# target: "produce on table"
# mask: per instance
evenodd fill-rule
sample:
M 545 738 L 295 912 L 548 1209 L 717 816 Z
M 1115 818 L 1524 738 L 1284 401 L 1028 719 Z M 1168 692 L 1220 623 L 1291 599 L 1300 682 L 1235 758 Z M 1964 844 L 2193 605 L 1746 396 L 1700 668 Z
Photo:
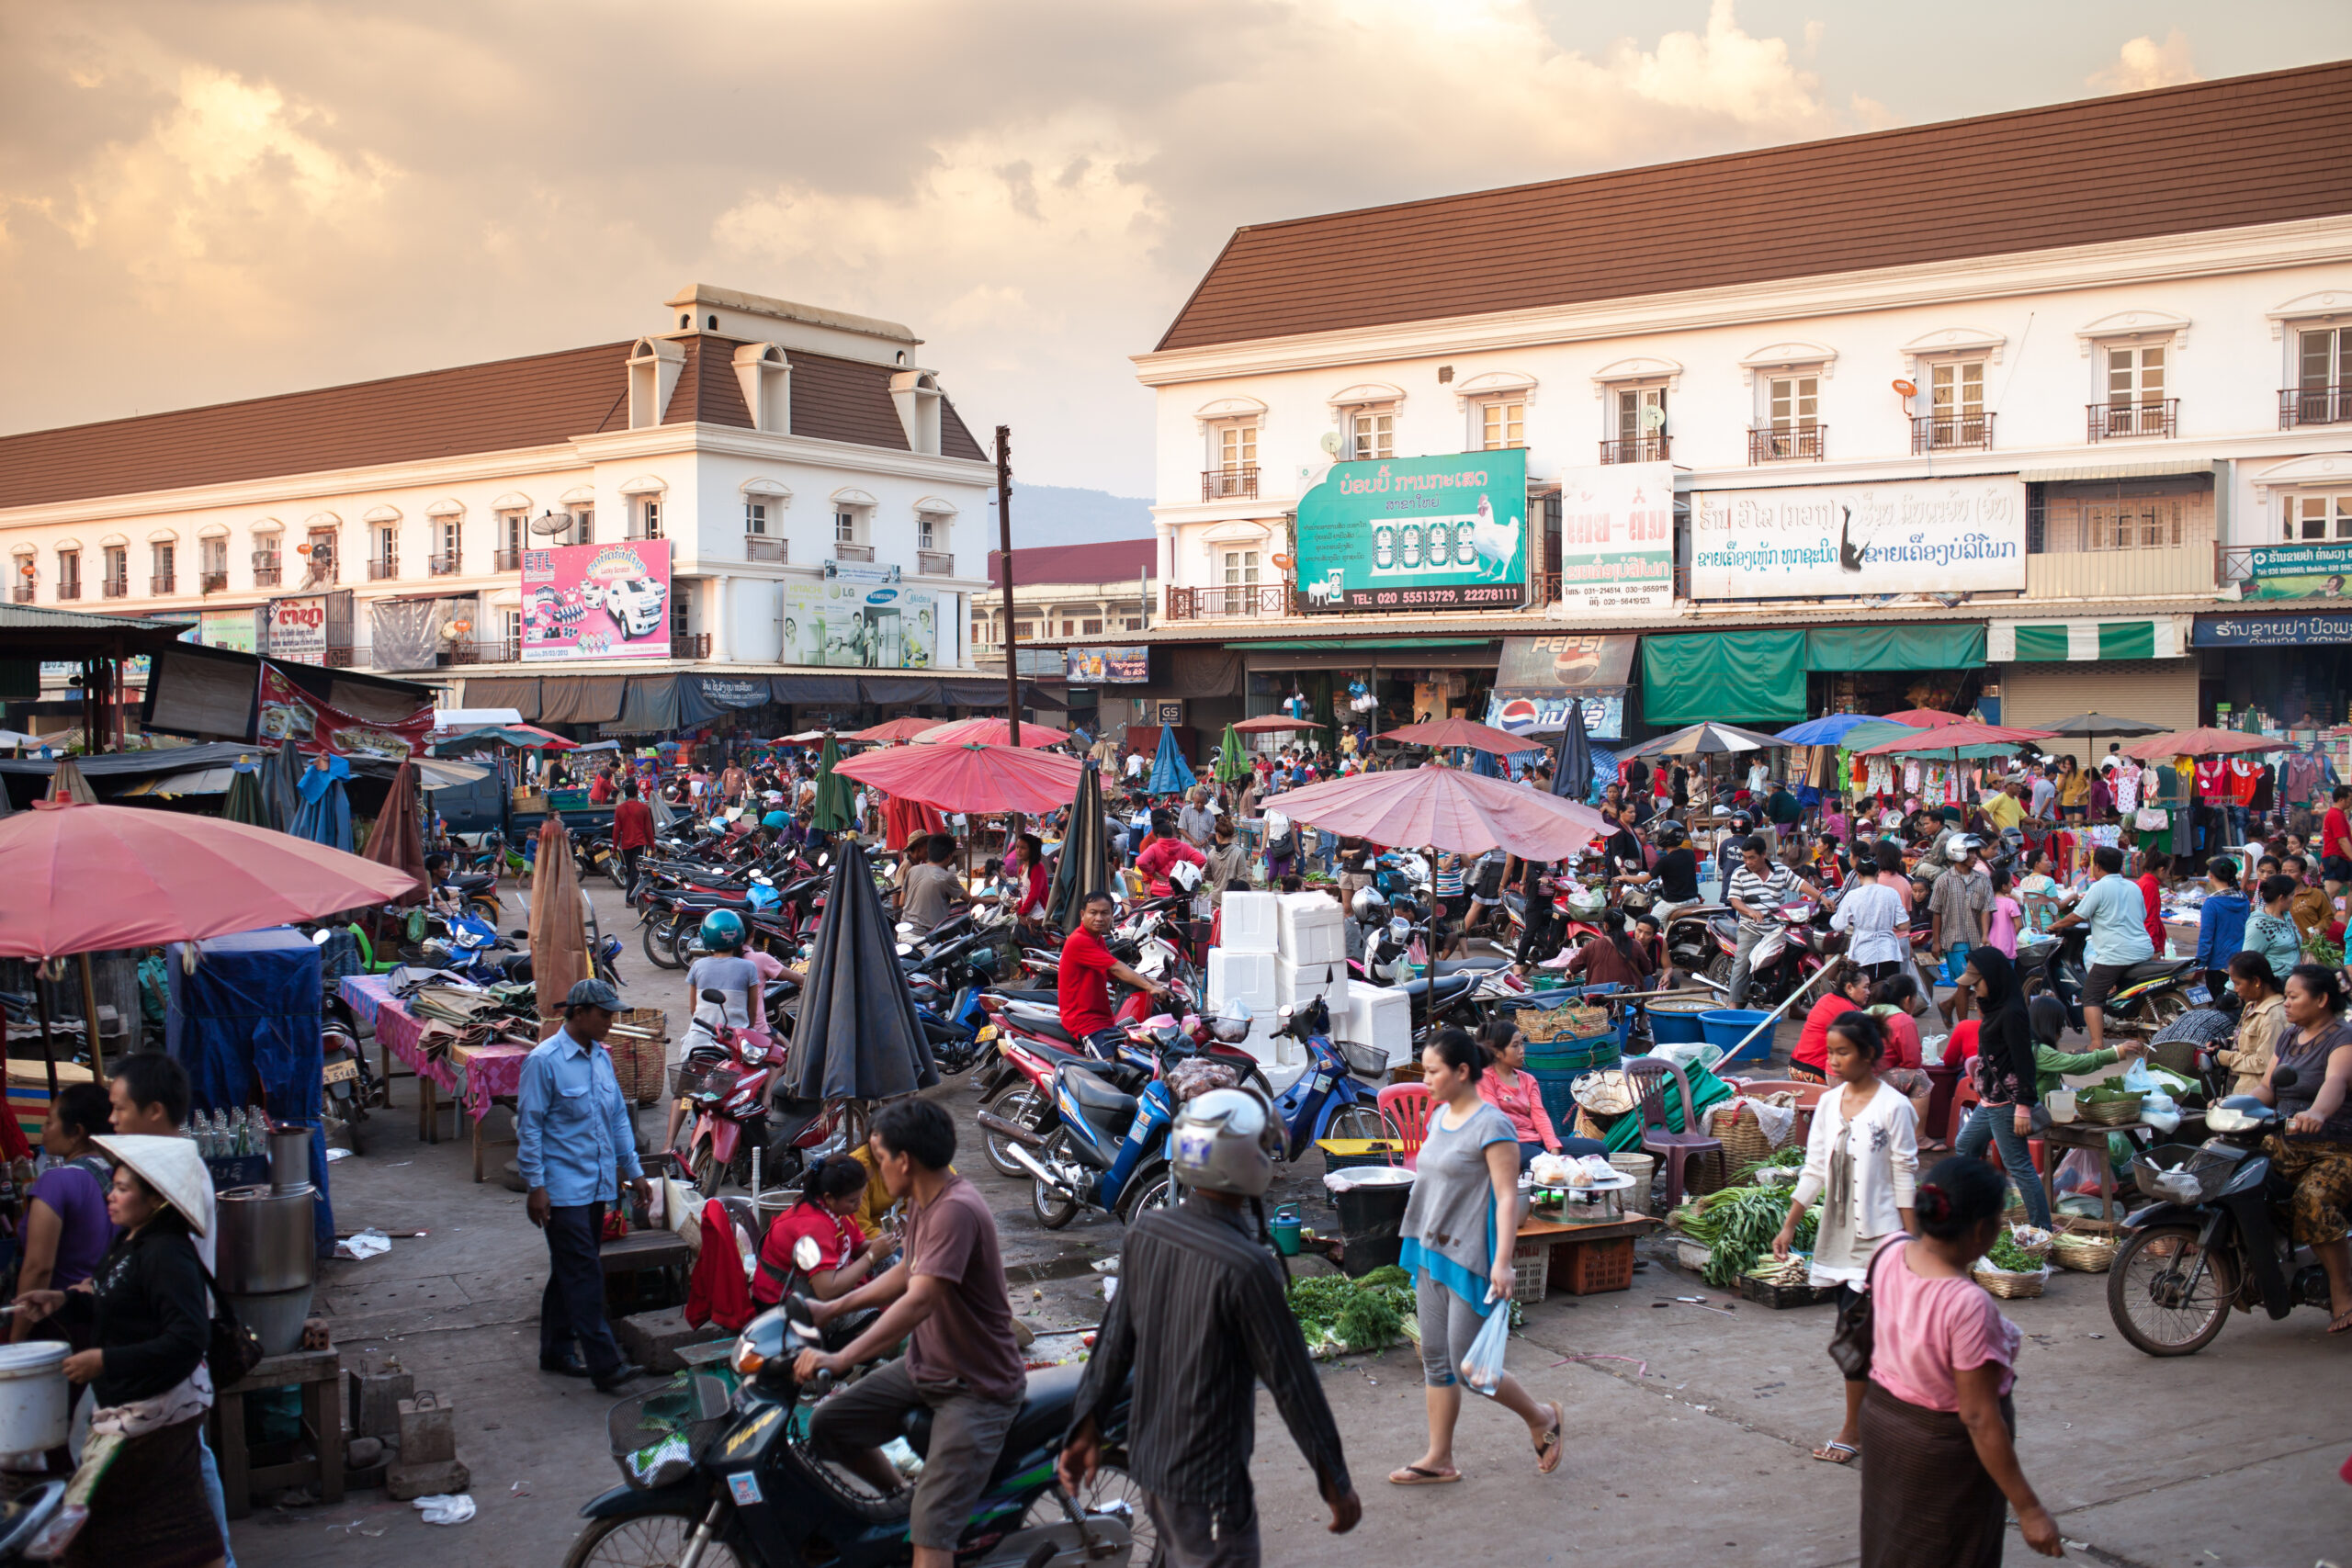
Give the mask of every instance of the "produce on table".
M 1702 1277 L 1711 1285 L 1727 1289 L 1768 1250 L 1787 1213 L 1790 1200 L 1785 1189 L 1747 1186 L 1728 1188 L 1704 1196 L 1677 1211 L 1672 1217 L 1678 1230 L 1711 1248 Z M 1797 1225 L 1793 1244 L 1796 1250 L 1810 1250 L 1817 1230 L 1820 1210 L 1816 1204 L 1807 1209 Z
M 1803 1143 L 1793 1143 L 1775 1151 L 1764 1159 L 1745 1165 L 1734 1174 L 1732 1184 L 1735 1188 L 1754 1183 L 1758 1173 L 1766 1168 L 1797 1168 L 1804 1165 L 1807 1150 Z

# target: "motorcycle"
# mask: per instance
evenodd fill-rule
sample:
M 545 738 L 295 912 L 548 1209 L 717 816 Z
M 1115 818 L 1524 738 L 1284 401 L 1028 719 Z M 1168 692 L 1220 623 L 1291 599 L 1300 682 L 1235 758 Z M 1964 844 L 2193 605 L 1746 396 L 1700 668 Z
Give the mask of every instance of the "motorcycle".
M 723 1185 L 749 1186 L 752 1150 L 763 1151 L 763 1181 L 790 1182 L 804 1166 L 808 1151 L 820 1147 L 834 1133 L 839 1112 L 822 1101 L 785 1098 L 778 1094 L 788 1054 L 767 1031 L 728 1026 L 722 992 L 704 990 L 684 1039 L 679 1088 L 693 1105 L 693 1115 L 681 1124 L 682 1144 L 670 1156 L 705 1197 L 716 1196 Z
M 1319 1139 L 1374 1139 L 1387 1136 L 1387 1126 L 1377 1107 L 1377 1091 L 1359 1077 L 1355 1062 L 1329 1038 L 1329 1006 L 1319 998 L 1303 1009 L 1283 1009 L 1277 1032 L 1299 1041 L 1308 1055 L 1308 1069 L 1272 1102 L 1284 1131 L 1282 1158 L 1295 1163 Z M 1385 1058 L 1374 1066 L 1367 1059 L 1364 1077 L 1386 1077 Z
M 2194 958 L 2155 959 L 2132 964 L 2103 1007 L 2107 1021 L 2144 1021 L 2159 1028 L 2172 1024 L 2193 1008 L 2207 1005 L 2211 998 Z M 2080 996 L 2089 968 L 2086 959 L 2088 930 L 2079 924 L 2056 933 L 2056 941 L 2041 944 L 2038 964 L 2020 963 L 2027 992 L 2032 995 L 2046 986 L 2066 1005 L 2070 1025 L 2078 1031 L 2086 1027 Z M 2028 956 L 2021 947 L 2020 961 Z
M 351 1025 L 339 1016 L 329 1016 L 322 1025 L 323 1113 L 344 1122 L 354 1156 L 364 1153 L 360 1126 L 368 1119 L 368 1107 L 376 1096 L 376 1080 Z
M 1059 1122 L 1035 1155 L 1020 1142 L 1008 1145 L 1009 1153 L 1032 1179 L 1032 1212 L 1046 1230 L 1060 1230 L 1086 1210 L 1115 1215 L 1124 1223 L 1172 1201 L 1174 1186 L 1168 1135 L 1174 1118 L 1174 1103 L 1164 1068 L 1195 1050 L 1182 1026 L 1170 1020 L 1153 1037 L 1154 1053 L 1163 1071 L 1131 1094 L 1091 1066 L 1068 1062 L 1057 1066 L 1051 1093 Z
M 2278 1217 L 2292 1195 L 2260 1145 L 2284 1124 L 2276 1109 L 2248 1095 L 2225 1097 L 2205 1111 L 2209 1137 L 2200 1145 L 2165 1145 L 2134 1156 L 2133 1176 L 2158 1201 L 2125 1217 L 2125 1238 L 2109 1269 L 2107 1293 L 2110 1316 L 2121 1337 L 2143 1353 L 2163 1357 L 2194 1354 L 2218 1337 L 2233 1308 L 2284 1319 L 2297 1305 L 2330 1308 L 2325 1269 L 2290 1239 Z M 2290 1088 L 2300 1077 L 2291 1067 L 2274 1068 L 2272 1088 Z
M 1844 944 L 1844 938 L 1826 930 L 1830 906 L 1802 899 L 1782 906 L 1777 912 L 1777 924 L 1750 949 L 1748 999 L 1775 1005 L 1804 987 Z M 1698 976 L 1702 983 L 1718 991 L 1728 991 L 1736 963 L 1740 919 L 1727 911 L 1708 918 L 1717 952 Z
M 880 1498 L 810 1451 L 805 1406 L 833 1384 L 828 1373 L 803 1386 L 794 1371 L 799 1351 L 825 1347 L 804 1296 L 796 1292 L 745 1326 L 728 1358 L 739 1382 L 730 1396 L 725 1379 L 701 1372 L 620 1403 L 607 1416 L 611 1450 L 624 1481 L 582 1508 L 587 1523 L 565 1557 L 566 1568 L 629 1568 L 657 1562 L 686 1568 L 794 1568 L 819 1562 L 851 1568 L 893 1568 L 910 1562 L 907 1492 Z M 1122 1470 L 1129 1403 L 1124 1391 L 1103 1413 L 1109 1461 L 1076 1497 L 1059 1488 L 1054 1470 L 1085 1368 L 1075 1362 L 1030 1371 L 1023 1404 L 1006 1433 L 999 1458 L 956 1551 L 967 1568 L 1121 1568 L 1159 1559 L 1159 1544 L 1138 1484 Z M 905 1421 L 904 1438 L 918 1455 L 926 1455 L 933 1428 L 929 1409 L 917 1409 Z M 803 1270 L 816 1266 L 814 1243 L 794 1259 Z

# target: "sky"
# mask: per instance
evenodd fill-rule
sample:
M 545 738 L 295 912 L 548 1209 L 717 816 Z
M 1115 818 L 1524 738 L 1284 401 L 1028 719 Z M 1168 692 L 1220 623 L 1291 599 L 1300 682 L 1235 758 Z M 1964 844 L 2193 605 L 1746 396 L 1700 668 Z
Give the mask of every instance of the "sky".
M 2352 6 L 2336 0 L 1985 0 L 1935 9 L 1842 0 L 0 0 L 0 321 L 8 324 L 0 432 L 48 427 L 626 338 L 667 325 L 662 299 L 700 280 L 907 322 L 971 425 L 1012 424 L 1025 481 L 1149 492 L 1152 404 L 1128 357 L 1151 347 L 1236 225 L 2352 56 Z

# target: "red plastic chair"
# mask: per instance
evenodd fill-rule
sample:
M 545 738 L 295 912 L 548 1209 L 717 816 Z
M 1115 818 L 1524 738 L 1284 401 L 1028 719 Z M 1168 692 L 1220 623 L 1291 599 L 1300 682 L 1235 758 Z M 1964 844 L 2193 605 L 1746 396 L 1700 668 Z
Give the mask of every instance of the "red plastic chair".
M 1668 1128 L 1664 1093 L 1664 1076 L 1670 1072 L 1681 1097 L 1683 1127 L 1695 1130 L 1695 1112 L 1685 1073 L 1670 1062 L 1647 1056 L 1629 1059 L 1623 1065 L 1637 1098 L 1636 1109 L 1642 1129 L 1641 1148 L 1663 1163 L 1666 1170 L 1665 1206 L 1669 1210 L 1679 1205 L 1683 1196 L 1685 1166 L 1694 1155 L 1717 1159 L 1719 1174 L 1728 1179 L 1726 1158 L 1721 1139 L 1692 1130 L 1675 1132 Z
M 1434 1107 L 1433 1096 L 1424 1084 L 1404 1083 L 1384 1087 L 1377 1095 L 1377 1109 L 1402 1147 L 1401 1163 L 1408 1169 L 1416 1168 L 1419 1152 L 1426 1139 L 1428 1122 Z

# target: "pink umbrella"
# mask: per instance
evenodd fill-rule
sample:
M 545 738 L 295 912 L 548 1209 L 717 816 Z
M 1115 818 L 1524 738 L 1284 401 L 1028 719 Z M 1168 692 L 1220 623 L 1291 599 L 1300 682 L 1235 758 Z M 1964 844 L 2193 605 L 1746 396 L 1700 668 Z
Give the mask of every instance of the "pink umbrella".
M 1615 829 L 1596 812 L 1544 793 L 1457 768 L 1429 765 L 1364 773 L 1320 783 L 1270 798 L 1266 807 L 1337 835 L 1363 838 L 1376 844 L 1430 849 L 1477 855 L 1498 846 L 1527 860 L 1552 861 L 1573 855 Z
M 2177 756 L 2204 756 L 2284 749 L 2288 743 L 2260 735 L 2210 727 L 2153 736 L 2123 748 L 2123 754 L 2140 761 L 2167 761 Z
M 1862 749 L 1859 755 L 1937 755 L 1959 748 L 1990 745 L 2021 744 L 2053 738 L 2053 731 L 2019 728 L 2007 728 L 1962 721 L 1933 729 L 1931 733 L 1891 740 Z
M 845 736 L 843 739 L 880 742 L 907 741 L 928 731 L 941 728 L 946 721 L 907 716 Z
M 1329 728 L 1316 721 L 1277 714 L 1272 714 L 1238 722 L 1230 727 L 1238 733 L 1248 734 L 1281 733 Z
M 910 738 L 914 745 L 959 745 L 972 743 L 1001 747 L 1009 744 L 1010 727 L 1004 718 L 978 717 L 938 726 Z M 1050 747 L 1069 739 L 1068 732 L 1025 720 L 1020 726 L 1019 745 L 1023 749 Z
M 1932 728 L 1961 725 L 1969 722 L 1964 716 L 1945 711 L 1923 708 L 1916 708 L 1884 716 L 1885 721 L 1908 725 L 1913 727 Z
M 193 941 L 322 916 L 391 900 L 415 888 L 416 878 L 403 871 L 269 829 L 214 818 L 110 806 L 42 802 L 0 821 L 0 884 L 17 891 L 0 904 L 0 955 L 34 958 Z
M 1085 767 L 1077 758 L 1028 749 L 972 743 L 927 747 L 918 744 L 884 748 L 835 764 L 835 773 L 880 787 L 895 796 L 952 811 L 988 814 L 1010 811 L 1045 813 L 1072 801 Z
M 1521 736 L 1464 718 L 1452 717 L 1410 725 L 1379 734 L 1376 738 L 1431 748 L 1467 748 L 1503 756 L 1541 749 Z

